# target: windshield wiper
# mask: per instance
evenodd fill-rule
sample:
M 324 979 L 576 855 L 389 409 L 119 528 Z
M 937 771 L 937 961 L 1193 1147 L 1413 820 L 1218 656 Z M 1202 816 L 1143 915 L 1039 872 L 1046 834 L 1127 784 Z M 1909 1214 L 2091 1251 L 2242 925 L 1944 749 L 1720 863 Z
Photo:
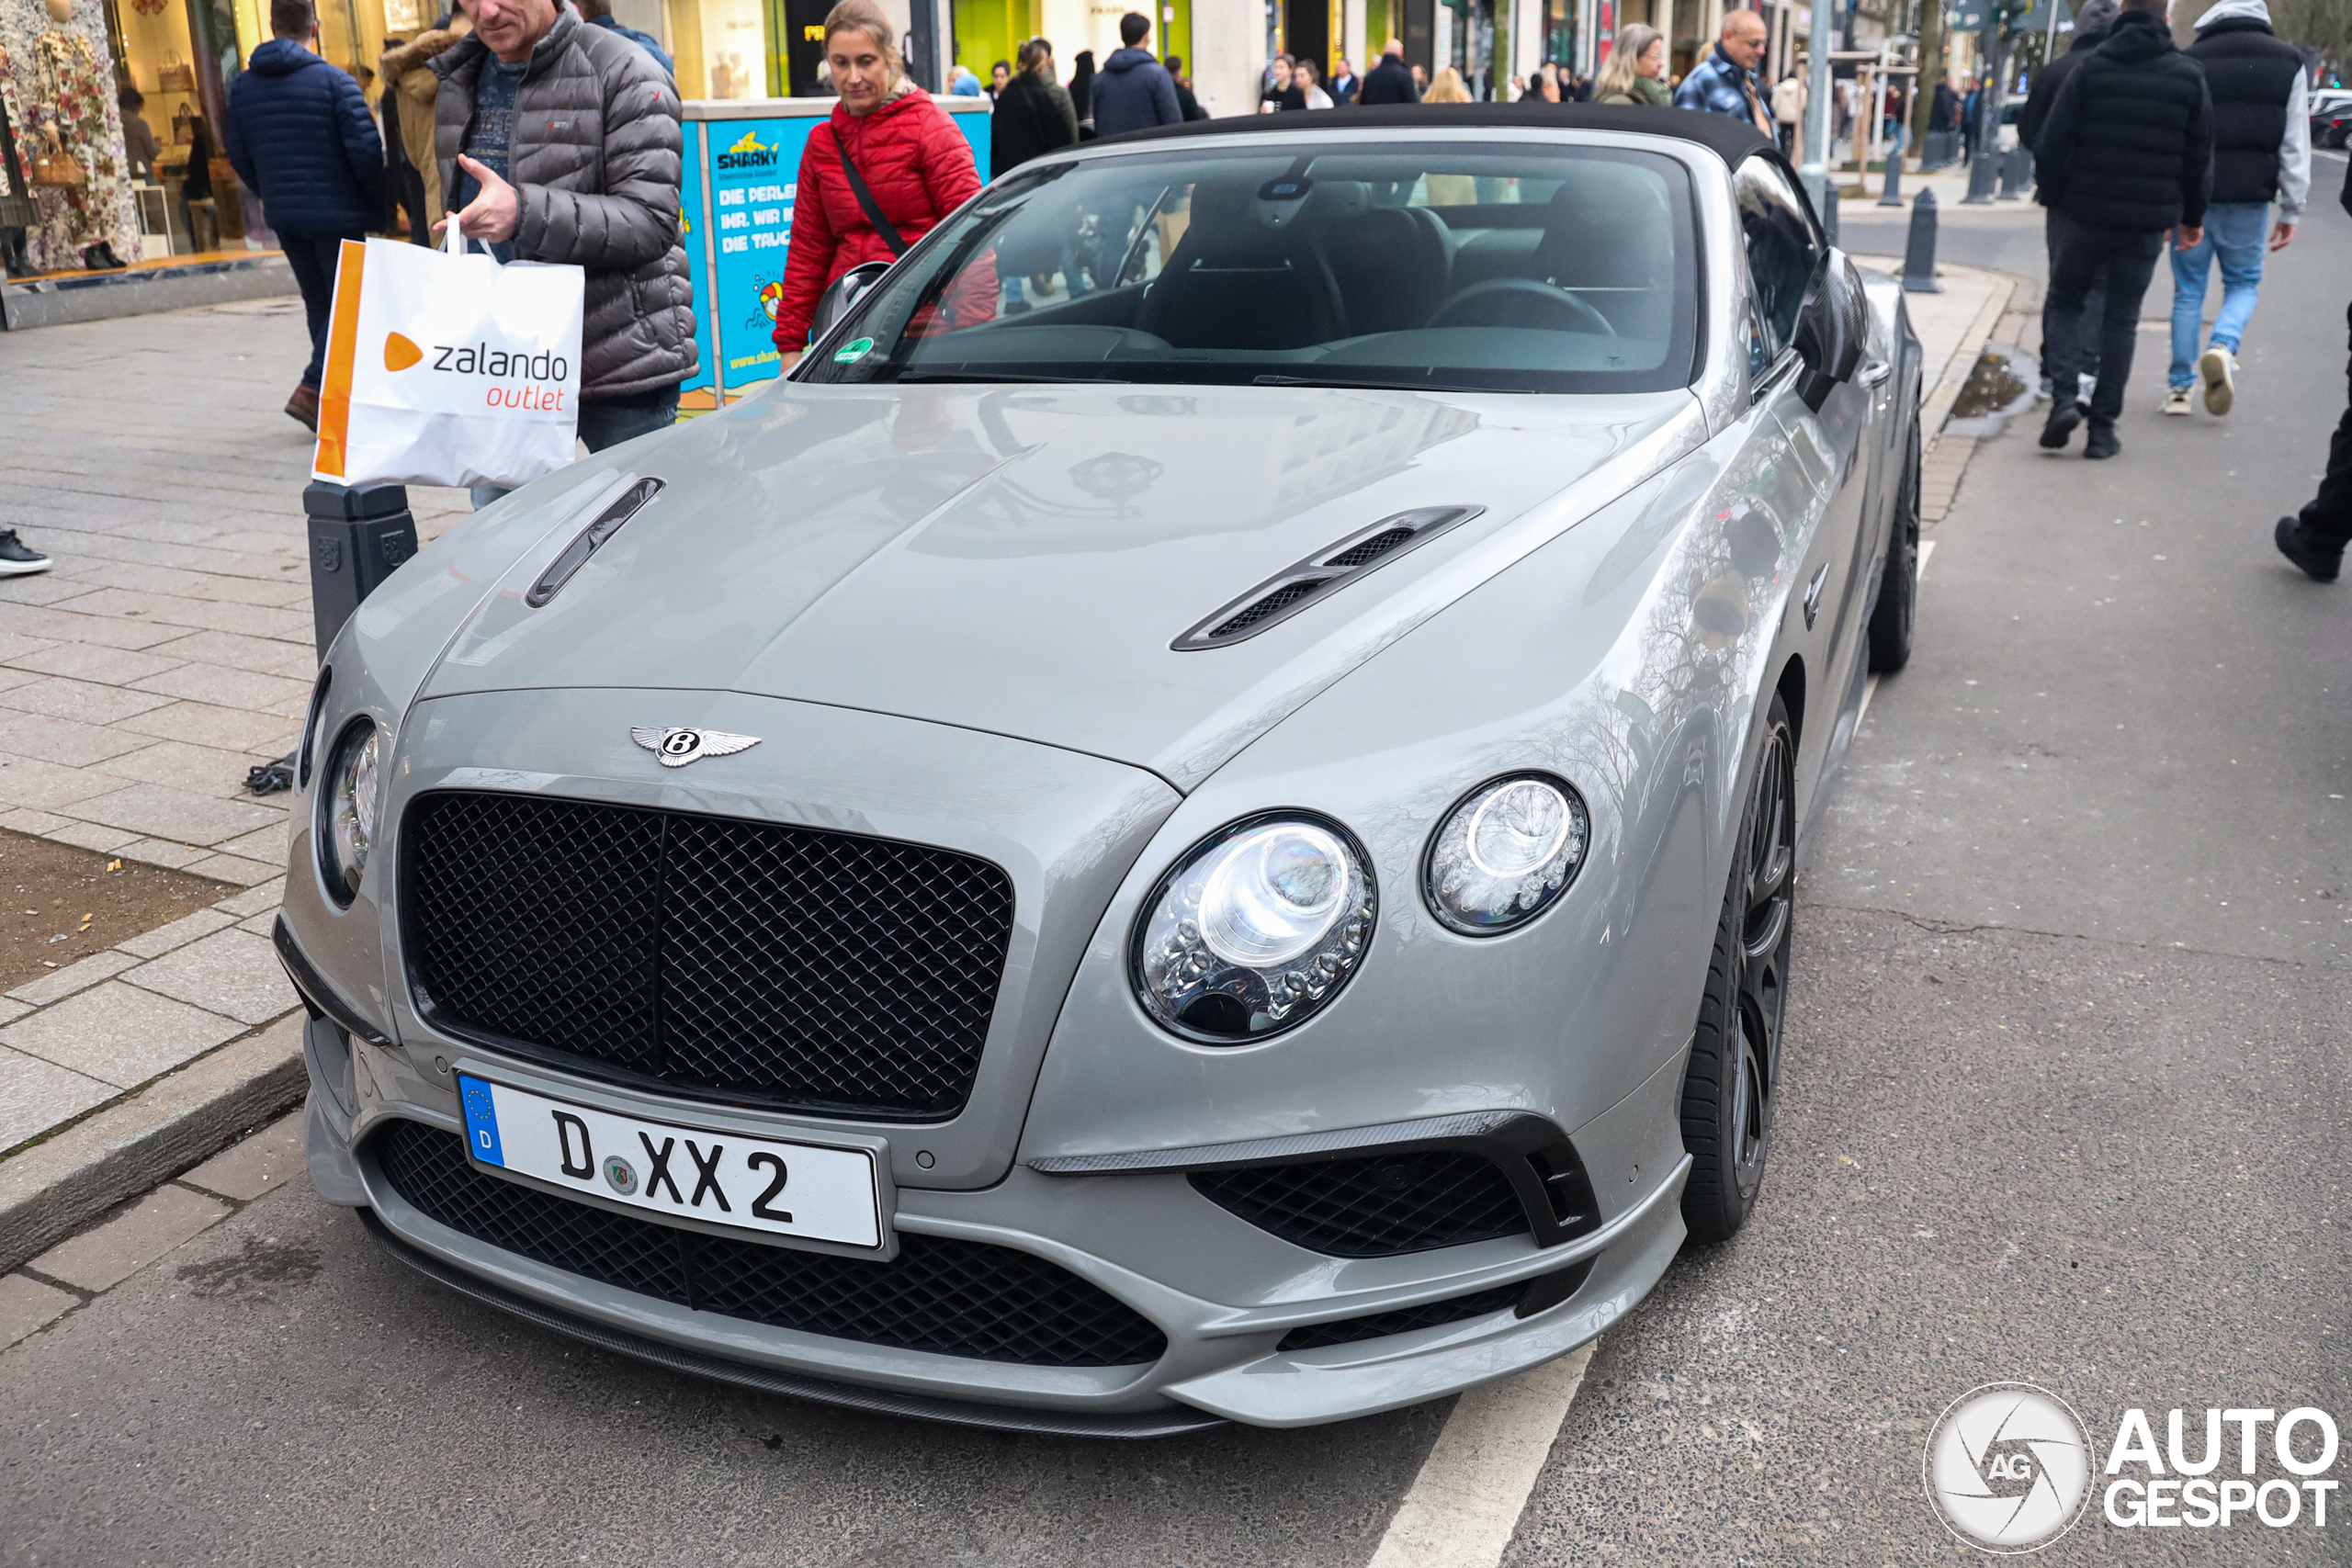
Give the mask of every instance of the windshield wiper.
M 901 370 L 896 378 L 899 382 L 943 382 L 973 383 L 1004 382 L 1045 384 L 1124 384 L 1124 378 L 1075 377 L 1007 372 L 984 372 L 973 370 L 952 370 L 910 367 Z
M 1314 377 L 1276 374 L 1265 374 L 1252 378 L 1251 385 L 1261 386 L 1339 389 L 1382 389 L 1476 393 L 1495 391 L 1498 389 L 1427 381 L 1371 378 Z

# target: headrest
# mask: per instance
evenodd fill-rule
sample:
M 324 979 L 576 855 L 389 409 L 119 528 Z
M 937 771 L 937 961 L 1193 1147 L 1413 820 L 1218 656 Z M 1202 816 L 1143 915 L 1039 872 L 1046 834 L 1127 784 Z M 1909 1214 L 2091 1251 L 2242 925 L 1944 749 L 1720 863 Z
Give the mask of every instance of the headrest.
M 1196 265 L 1213 268 L 1275 267 L 1284 264 L 1290 249 L 1289 233 L 1306 202 L 1270 203 L 1258 200 L 1256 183 L 1202 183 L 1194 187 L 1183 245 L 1192 252 Z

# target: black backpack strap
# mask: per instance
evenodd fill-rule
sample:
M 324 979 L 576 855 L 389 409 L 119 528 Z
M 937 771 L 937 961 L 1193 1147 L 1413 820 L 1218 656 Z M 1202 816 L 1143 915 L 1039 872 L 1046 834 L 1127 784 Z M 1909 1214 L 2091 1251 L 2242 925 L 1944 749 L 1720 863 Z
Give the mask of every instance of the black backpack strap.
M 902 256 L 910 247 L 883 213 L 851 157 L 837 125 L 830 126 L 842 164 L 856 201 L 866 219 L 891 251 L 894 256 Z

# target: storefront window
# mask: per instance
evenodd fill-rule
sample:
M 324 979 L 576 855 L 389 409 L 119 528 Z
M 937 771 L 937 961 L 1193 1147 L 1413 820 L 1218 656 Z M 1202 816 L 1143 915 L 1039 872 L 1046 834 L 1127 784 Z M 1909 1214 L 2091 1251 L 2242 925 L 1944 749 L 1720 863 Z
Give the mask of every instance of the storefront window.
M 689 99 L 743 99 L 765 96 L 768 48 L 763 0 L 668 0 L 669 28 L 681 96 Z

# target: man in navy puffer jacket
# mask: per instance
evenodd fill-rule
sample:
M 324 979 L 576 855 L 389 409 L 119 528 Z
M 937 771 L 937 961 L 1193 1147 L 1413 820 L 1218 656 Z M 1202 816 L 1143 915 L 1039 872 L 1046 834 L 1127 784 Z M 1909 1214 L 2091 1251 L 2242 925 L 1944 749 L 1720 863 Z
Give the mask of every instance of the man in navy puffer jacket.
M 1093 84 L 1091 104 L 1096 132 L 1101 138 L 1161 125 L 1181 123 L 1183 118 L 1170 73 L 1141 46 L 1149 32 L 1150 19 L 1137 11 L 1124 15 L 1119 28 L 1124 47 L 1109 56 Z
M 226 151 L 240 179 L 259 195 L 302 294 L 311 342 L 309 364 L 285 411 L 308 427 L 316 429 L 322 356 L 341 242 L 360 239 L 380 221 L 379 190 L 385 164 L 380 135 L 364 97 L 352 77 L 311 51 L 317 26 L 310 0 L 272 0 L 273 39 L 255 49 L 231 93 L 225 129 Z

